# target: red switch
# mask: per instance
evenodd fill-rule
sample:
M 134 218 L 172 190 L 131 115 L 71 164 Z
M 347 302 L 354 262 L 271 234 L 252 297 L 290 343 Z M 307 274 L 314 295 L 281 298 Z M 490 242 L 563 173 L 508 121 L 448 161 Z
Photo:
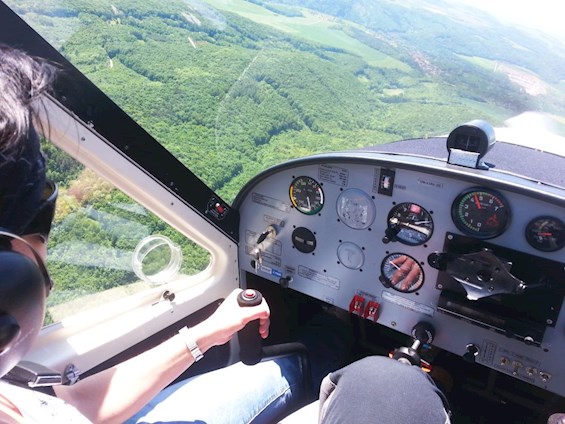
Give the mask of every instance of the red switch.
M 350 303 L 349 308 L 349 312 L 357 315 L 362 316 L 363 315 L 365 299 L 360 295 L 355 295 Z
M 374 301 L 369 301 L 366 306 L 364 312 L 363 317 L 374 322 L 376 322 L 378 318 L 378 314 L 380 305 L 378 302 Z

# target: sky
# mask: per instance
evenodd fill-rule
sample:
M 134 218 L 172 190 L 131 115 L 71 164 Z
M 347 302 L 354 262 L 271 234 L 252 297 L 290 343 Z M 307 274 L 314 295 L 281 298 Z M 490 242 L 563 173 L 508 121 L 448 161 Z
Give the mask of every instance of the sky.
M 529 27 L 540 29 L 561 39 L 565 45 L 565 0 L 454 0 L 485 11 L 493 15 L 503 23 L 509 23 L 520 24 Z

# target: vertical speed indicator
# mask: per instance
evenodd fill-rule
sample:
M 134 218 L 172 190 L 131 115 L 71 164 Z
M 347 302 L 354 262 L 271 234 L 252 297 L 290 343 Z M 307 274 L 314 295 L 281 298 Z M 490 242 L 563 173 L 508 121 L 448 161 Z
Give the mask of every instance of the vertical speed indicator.
M 504 232 L 510 221 L 510 209 L 508 204 L 502 195 L 490 189 L 484 188 L 475 188 L 464 192 L 457 196 L 453 203 L 451 212 L 453 220 L 458 229 L 467 234 L 484 239 L 492 238 L 498 236 Z
M 292 181 L 289 190 L 290 199 L 293 206 L 300 212 L 307 215 L 313 215 L 318 213 L 322 210 L 324 203 L 324 194 L 321 185 L 313 178 L 306 176 L 299 176 Z

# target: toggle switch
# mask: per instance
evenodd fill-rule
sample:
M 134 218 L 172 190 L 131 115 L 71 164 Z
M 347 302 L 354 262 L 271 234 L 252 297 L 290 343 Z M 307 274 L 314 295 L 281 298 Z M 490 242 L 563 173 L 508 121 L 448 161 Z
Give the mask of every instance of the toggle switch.
M 368 301 L 363 314 L 363 317 L 371 321 L 375 322 L 378 320 L 378 316 L 380 304 L 377 302 L 373 300 L 369 301 L 369 303 Z
M 359 295 L 355 295 L 351 301 L 349 307 L 349 312 L 355 314 L 359 316 L 363 316 L 365 300 L 363 296 Z

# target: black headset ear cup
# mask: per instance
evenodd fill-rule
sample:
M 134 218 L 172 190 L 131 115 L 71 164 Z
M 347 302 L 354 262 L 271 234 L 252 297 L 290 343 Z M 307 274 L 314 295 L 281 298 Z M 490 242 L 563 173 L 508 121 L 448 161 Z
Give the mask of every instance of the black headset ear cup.
M 44 276 L 35 261 L 20 253 L 11 251 L 0 251 L 0 353 L 0 376 L 2 376 L 17 364 L 28 351 L 42 326 L 44 316 L 47 288 L 44 280 Z
M 20 334 L 20 327 L 16 319 L 10 315 L 6 314 L 0 314 L 0 353 L 10 346 L 11 342 Z

